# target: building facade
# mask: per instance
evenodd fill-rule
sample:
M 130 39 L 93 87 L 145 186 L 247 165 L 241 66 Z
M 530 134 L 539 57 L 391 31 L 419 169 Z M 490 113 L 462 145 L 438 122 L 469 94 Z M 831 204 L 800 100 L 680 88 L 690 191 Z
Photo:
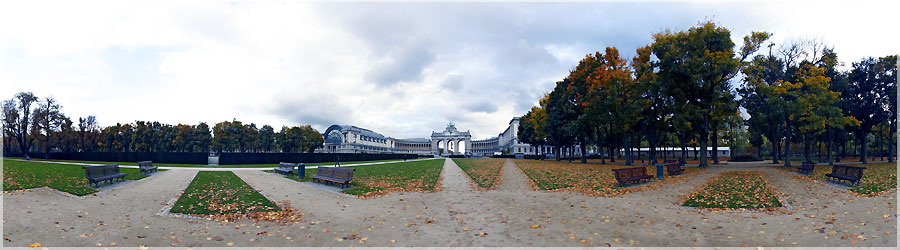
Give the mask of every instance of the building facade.
M 529 154 L 534 154 L 535 150 L 531 145 L 520 142 L 517 137 L 519 122 L 519 116 L 511 119 L 507 128 L 495 137 L 479 140 L 472 140 L 470 131 L 459 131 L 453 123 L 449 123 L 443 131 L 439 132 L 433 131 L 430 138 L 414 138 L 402 139 L 385 136 L 368 129 L 350 125 L 332 125 L 323 133 L 324 141 L 323 147 L 316 152 L 343 153 L 398 153 L 441 156 L 456 155 L 483 156 L 487 154 L 503 153 L 512 154 L 518 153 Z

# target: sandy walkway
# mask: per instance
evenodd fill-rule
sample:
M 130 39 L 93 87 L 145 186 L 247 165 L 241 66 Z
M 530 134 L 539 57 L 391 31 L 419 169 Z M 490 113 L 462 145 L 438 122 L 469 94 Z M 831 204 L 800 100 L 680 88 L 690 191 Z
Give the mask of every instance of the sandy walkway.
M 306 215 L 303 223 L 285 226 L 267 222 L 239 221 L 235 223 L 220 223 L 154 215 L 188 182 L 196 171 L 170 170 L 131 184 L 82 199 L 69 197 L 45 190 L 4 194 L 4 246 L 24 246 L 32 242 L 40 242 L 47 246 L 110 246 L 113 241 L 119 246 L 173 246 L 204 247 L 227 246 L 230 241 L 235 246 L 402 246 L 659 246 L 790 246 L 827 247 L 897 246 L 896 190 L 869 199 L 855 196 L 834 185 L 793 178 L 796 174 L 770 167 L 714 167 L 651 190 L 607 198 L 585 196 L 579 193 L 531 191 L 527 184 L 527 177 L 510 161 L 504 163 L 501 186 L 497 190 L 475 191 L 467 178 L 451 160 L 446 160 L 442 172 L 442 191 L 433 193 L 404 192 L 362 200 L 310 183 L 301 183 L 260 171 L 238 171 L 237 175 L 272 200 L 289 200 Z M 744 169 L 762 171 L 790 209 L 773 212 L 749 211 L 713 212 L 680 207 L 685 195 L 721 172 Z

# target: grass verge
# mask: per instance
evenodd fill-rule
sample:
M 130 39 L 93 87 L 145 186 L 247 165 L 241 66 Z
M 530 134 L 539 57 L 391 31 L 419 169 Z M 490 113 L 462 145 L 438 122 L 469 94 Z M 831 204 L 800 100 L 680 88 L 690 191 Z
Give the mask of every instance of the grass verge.
M 452 159 L 468 176 L 471 179 L 477 184 L 477 186 L 483 189 L 492 189 L 498 187 L 500 180 L 500 172 L 506 159 L 494 159 L 490 158 L 480 159 L 470 159 L 455 158 L 457 159 Z
M 175 213 L 192 214 L 221 214 L 278 211 L 279 207 L 274 203 L 263 196 L 242 180 L 232 172 L 228 171 L 199 171 L 181 196 L 176 202 L 170 211 Z
M 699 190 L 692 193 L 689 197 L 682 205 L 684 206 L 706 208 L 746 208 L 750 209 L 779 207 L 783 206 L 774 193 L 768 186 L 768 182 L 760 171 L 728 171 L 720 174 L 710 180 Z
M 89 183 L 85 176 L 85 170 L 80 166 L 73 165 L 33 162 L 15 161 L 3 159 L 3 191 L 27 189 L 46 186 L 57 190 L 75 195 L 81 196 L 97 192 L 97 190 L 87 186 Z M 123 179 L 130 180 L 138 180 L 149 176 L 140 173 L 139 169 L 125 168 L 120 167 L 120 172 L 128 174 Z
M 897 163 L 890 163 L 884 162 L 882 163 L 860 164 L 846 164 L 852 166 L 861 166 L 866 168 L 863 172 L 863 176 L 858 186 L 850 188 L 849 190 L 864 196 L 870 196 L 877 195 L 885 191 L 897 188 Z M 807 177 L 815 180 L 826 181 L 828 178 L 824 175 L 832 172 L 832 167 L 825 164 L 817 164 L 813 172 Z M 801 163 L 792 163 L 792 166 L 799 167 Z M 787 171 L 796 171 L 796 167 L 792 167 Z M 840 166 L 840 163 L 835 164 Z
M 514 159 L 515 164 L 531 179 L 537 189 L 550 191 L 570 189 L 594 196 L 613 196 L 635 191 L 640 191 L 655 188 L 661 183 L 681 178 L 679 177 L 667 177 L 662 182 L 653 177 L 650 181 L 654 183 L 637 187 L 621 188 L 616 180 L 612 169 L 635 167 L 645 167 L 649 175 L 656 176 L 656 166 L 645 166 L 637 165 L 633 166 L 611 165 L 605 165 L 599 164 L 546 160 Z M 694 167 L 684 167 L 685 171 L 681 176 L 688 175 L 700 170 Z
M 422 191 L 427 192 L 436 190 L 436 186 L 443 164 L 443 160 L 429 160 L 417 161 L 346 167 L 356 169 L 353 175 L 353 179 L 350 184 L 353 188 L 346 189 L 341 191 L 348 194 L 355 195 L 365 198 L 400 191 Z M 294 175 L 285 177 L 293 180 L 303 182 L 312 180 L 308 177 L 316 173 L 316 169 L 307 169 L 305 178 L 299 179 Z

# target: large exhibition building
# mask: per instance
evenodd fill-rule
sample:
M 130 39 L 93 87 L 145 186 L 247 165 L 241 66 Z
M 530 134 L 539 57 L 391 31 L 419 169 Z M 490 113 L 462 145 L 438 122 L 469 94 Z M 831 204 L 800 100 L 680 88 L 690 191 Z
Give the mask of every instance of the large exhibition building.
M 519 117 L 515 117 L 509 122 L 509 126 L 497 136 L 481 140 L 473 140 L 469 131 L 459 131 L 452 122 L 441 132 L 432 132 L 430 138 L 408 138 L 404 139 L 389 137 L 365 128 L 349 125 L 333 125 L 327 128 L 323 134 L 324 140 L 323 148 L 317 151 L 323 152 L 344 153 L 400 153 L 443 156 L 452 155 L 462 155 L 479 156 L 499 152 L 511 154 L 519 153 L 528 154 L 533 154 L 535 149 L 531 145 L 519 142 L 516 136 L 519 124 Z

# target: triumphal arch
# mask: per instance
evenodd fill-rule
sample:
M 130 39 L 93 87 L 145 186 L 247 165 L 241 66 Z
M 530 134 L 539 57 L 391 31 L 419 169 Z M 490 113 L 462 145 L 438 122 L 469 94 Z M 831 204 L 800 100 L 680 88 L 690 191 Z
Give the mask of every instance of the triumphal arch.
M 472 145 L 471 135 L 469 131 L 463 132 L 458 131 L 454 124 L 451 121 L 447 126 L 443 132 L 433 132 L 431 136 L 431 150 L 434 155 L 441 155 L 445 154 L 456 155 L 467 155 L 471 153 Z M 462 143 L 462 150 L 460 147 Z

